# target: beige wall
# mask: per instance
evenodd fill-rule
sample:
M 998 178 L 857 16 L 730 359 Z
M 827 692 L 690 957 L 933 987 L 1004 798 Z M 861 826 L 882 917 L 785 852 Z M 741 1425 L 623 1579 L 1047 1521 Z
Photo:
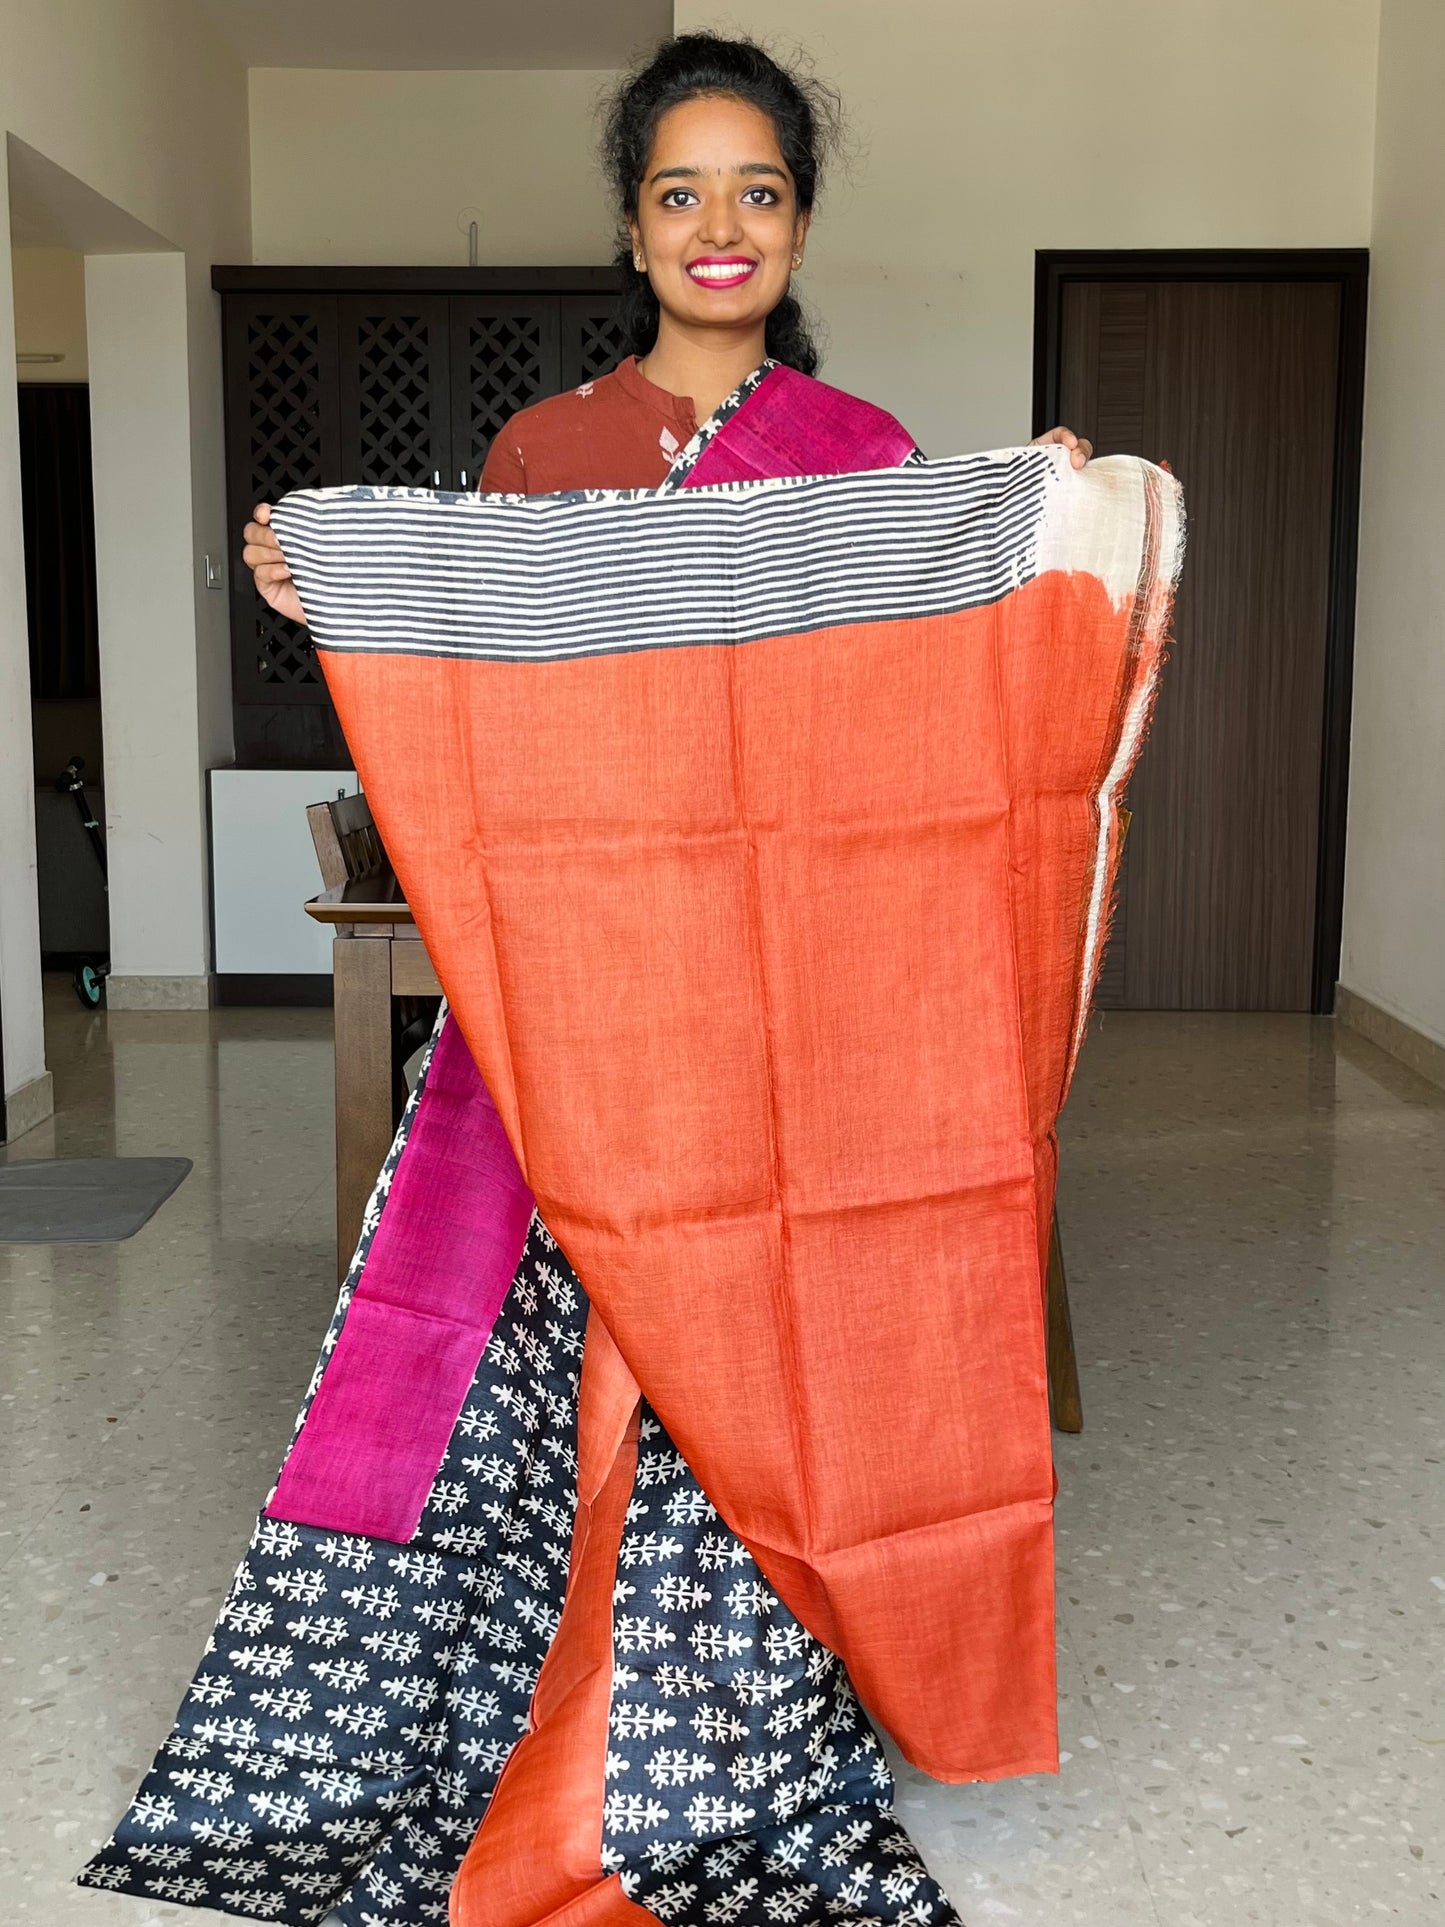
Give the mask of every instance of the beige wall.
M 41 1004 L 28 646 L 26 623 L 22 507 L 19 482 L 17 389 L 13 381 L 0 382 L 0 1021 L 3 1025 L 4 1097 L 39 1088 L 45 1073 Z M 14 349 L 6 150 L 0 143 L 0 369 L 12 366 Z
M 778 46 L 800 42 L 844 97 L 855 149 L 851 184 L 840 175 L 828 193 L 802 282 L 832 334 L 826 376 L 892 409 L 934 454 L 1026 439 L 1030 413 L 1035 248 L 1361 245 L 1368 241 L 1377 0 L 859 0 L 755 0 L 724 6 L 677 0 L 677 26 L 739 27 Z
M 1445 539 L 1445 482 L 1440 473 L 1440 449 L 1445 446 L 1445 166 L 1442 162 L 1440 99 L 1445 82 L 1445 6 L 1438 0 L 1385 0 L 1381 37 L 1360 566 L 1342 983 L 1437 1042 L 1445 1045 Z
M 165 477 L 148 472 L 142 447 L 122 447 L 96 463 L 97 539 L 113 552 L 156 550 L 155 600 L 166 618 L 152 619 L 148 594 L 110 601 L 102 647 L 108 677 L 136 690 L 189 681 L 192 699 L 178 724 L 168 704 L 138 737 L 106 746 L 107 813 L 123 812 L 138 851 L 151 853 L 129 884 L 138 920 L 153 889 L 156 915 L 151 935 L 167 976 L 189 977 L 204 969 L 205 873 L 201 862 L 177 871 L 168 829 L 180 808 L 195 848 L 204 822 L 203 766 L 230 751 L 225 599 L 201 588 L 199 556 L 225 540 L 217 304 L 208 286 L 211 262 L 248 258 L 249 244 L 247 103 L 244 72 L 187 0 L 6 0 L 0 20 L 0 128 L 65 172 L 57 218 L 69 231 L 23 237 L 94 253 L 132 244 L 116 235 L 142 227 L 178 257 L 179 328 L 169 338 L 185 362 L 166 394 Z M 8 1088 L 32 1081 L 43 1065 L 34 893 L 25 617 L 12 387 L 0 402 L 0 991 Z M 0 358 L 9 366 L 11 240 L 6 197 L 0 195 Z M 186 898 L 183 918 L 169 916 L 178 891 Z M 91 367 L 93 416 L 103 402 Z M 177 317 L 167 312 L 157 322 L 170 331 Z M 179 793 L 166 765 L 184 775 Z M 133 967 L 120 951 L 116 971 Z
M 610 254 L 610 222 L 594 159 L 596 103 L 612 76 L 586 72 L 345 72 L 257 69 L 250 76 L 253 259 L 266 263 L 466 264 L 468 220 L 479 220 L 479 261 L 492 264 L 571 265 L 601 262 Z
M 85 320 L 84 256 L 72 248 L 17 248 L 12 252 L 16 352 L 61 353 L 65 359 L 57 363 L 20 365 L 16 373 L 24 382 L 85 382 L 88 378 Z

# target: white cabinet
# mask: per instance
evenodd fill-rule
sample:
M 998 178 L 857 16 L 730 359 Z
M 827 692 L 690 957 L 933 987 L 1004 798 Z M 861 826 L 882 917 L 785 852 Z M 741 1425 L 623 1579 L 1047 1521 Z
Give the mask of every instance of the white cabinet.
M 309 804 L 356 792 L 358 785 L 353 772 L 232 769 L 210 771 L 210 822 L 215 952 L 214 969 L 219 975 L 330 973 L 332 930 L 307 916 L 302 905 L 321 891 L 322 886 L 305 811 Z

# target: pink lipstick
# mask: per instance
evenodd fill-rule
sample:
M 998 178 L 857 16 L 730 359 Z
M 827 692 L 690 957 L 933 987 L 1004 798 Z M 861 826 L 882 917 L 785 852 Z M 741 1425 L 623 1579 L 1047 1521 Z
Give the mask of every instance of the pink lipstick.
M 695 284 L 706 288 L 725 289 L 739 286 L 754 274 L 759 264 L 750 258 L 735 256 L 704 256 L 687 263 L 686 271 Z

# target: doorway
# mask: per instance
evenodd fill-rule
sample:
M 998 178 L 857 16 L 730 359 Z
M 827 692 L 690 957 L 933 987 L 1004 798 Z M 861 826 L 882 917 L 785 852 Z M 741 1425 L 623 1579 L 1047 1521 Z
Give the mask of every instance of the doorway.
M 1189 524 L 1185 567 L 1157 714 L 1126 799 L 1134 815 L 1119 878 L 1115 925 L 1095 999 L 1100 1008 L 1331 1011 L 1339 956 L 1364 358 L 1367 253 L 1355 251 L 1039 253 L 1036 286 L 1034 432 L 1063 421 L 1094 442 L 1096 454 L 1127 453 L 1167 462 L 1183 483 Z
M 42 964 L 48 970 L 96 972 L 110 947 L 104 859 L 103 746 L 96 582 L 96 565 L 88 384 L 81 381 L 21 382 L 18 403 L 36 807 L 37 873 Z

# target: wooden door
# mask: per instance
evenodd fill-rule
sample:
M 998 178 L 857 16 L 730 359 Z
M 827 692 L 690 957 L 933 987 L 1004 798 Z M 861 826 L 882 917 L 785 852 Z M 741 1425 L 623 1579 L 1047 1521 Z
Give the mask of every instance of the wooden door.
M 1186 562 L 1156 717 L 1127 797 L 1134 818 L 1121 874 L 1113 936 L 1097 997 L 1103 1007 L 1304 1011 L 1313 1007 L 1318 945 L 1322 778 L 1340 441 L 1343 289 L 1340 279 L 1159 279 L 1071 279 L 1061 290 L 1056 416 L 1093 440 L 1098 453 L 1127 452 L 1167 462 L 1183 483 L 1188 517 Z

